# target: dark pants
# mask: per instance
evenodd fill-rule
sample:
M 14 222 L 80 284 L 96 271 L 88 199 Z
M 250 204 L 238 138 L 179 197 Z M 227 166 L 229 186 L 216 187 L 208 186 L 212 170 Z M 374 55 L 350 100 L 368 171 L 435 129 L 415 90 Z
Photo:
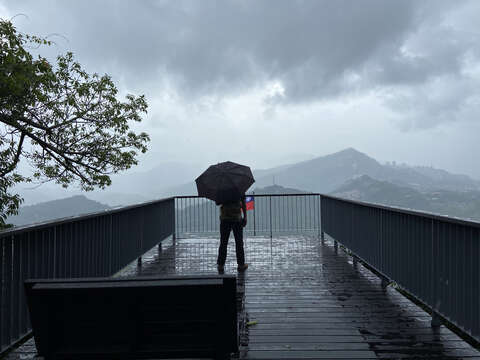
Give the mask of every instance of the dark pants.
M 217 262 L 218 265 L 223 266 L 225 265 L 227 254 L 227 247 L 230 233 L 233 229 L 234 239 L 235 237 L 237 265 L 244 265 L 245 263 L 244 251 L 243 238 L 243 229 L 241 221 L 237 221 L 221 220 L 220 227 L 220 241 L 219 252 Z

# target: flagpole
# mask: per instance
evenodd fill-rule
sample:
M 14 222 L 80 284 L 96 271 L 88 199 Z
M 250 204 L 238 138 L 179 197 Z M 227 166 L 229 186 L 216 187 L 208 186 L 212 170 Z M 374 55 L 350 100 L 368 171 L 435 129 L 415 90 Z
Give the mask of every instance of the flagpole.
M 256 236 L 256 223 L 255 219 L 256 221 L 255 210 L 256 206 L 255 205 L 255 193 L 256 192 L 252 191 L 254 204 L 253 210 L 254 222 L 254 236 Z

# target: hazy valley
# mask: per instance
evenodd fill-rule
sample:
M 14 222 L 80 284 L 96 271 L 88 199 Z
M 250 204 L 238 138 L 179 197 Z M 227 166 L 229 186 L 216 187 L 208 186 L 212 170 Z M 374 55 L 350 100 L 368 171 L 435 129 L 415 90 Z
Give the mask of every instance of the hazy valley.
M 444 170 L 427 167 L 400 165 L 393 163 L 382 164 L 367 155 L 350 148 L 339 152 L 305 161 L 285 165 L 269 169 L 253 169 L 256 182 L 250 190 L 257 193 L 290 193 L 313 192 L 328 194 L 351 199 L 431 212 L 450 216 L 480 220 L 480 182 L 465 175 L 452 174 Z M 196 195 L 195 178 L 204 170 L 198 166 L 176 163 L 164 163 L 148 171 L 115 176 L 111 187 L 103 191 L 96 191 L 85 193 L 52 190 L 45 185 L 33 190 L 20 192 L 26 199 L 26 206 L 22 206 L 18 215 L 7 220 L 15 225 L 19 225 L 102 210 L 114 207 L 177 195 Z

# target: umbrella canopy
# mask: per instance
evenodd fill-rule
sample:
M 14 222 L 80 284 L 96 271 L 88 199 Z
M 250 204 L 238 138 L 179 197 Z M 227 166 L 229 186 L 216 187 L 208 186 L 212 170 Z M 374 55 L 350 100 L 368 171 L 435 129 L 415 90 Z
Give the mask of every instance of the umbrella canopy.
M 202 196 L 217 202 L 219 204 L 225 203 L 232 201 L 240 200 L 248 189 L 255 181 L 251 169 L 247 166 L 238 164 L 233 162 L 227 161 L 211 166 L 205 171 L 195 180 L 197 185 L 198 195 Z

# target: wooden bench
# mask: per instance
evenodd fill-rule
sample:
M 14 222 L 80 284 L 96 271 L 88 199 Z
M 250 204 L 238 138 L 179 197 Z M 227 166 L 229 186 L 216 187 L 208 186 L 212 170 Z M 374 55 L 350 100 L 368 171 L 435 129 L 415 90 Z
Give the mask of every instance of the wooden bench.
M 48 359 L 123 359 L 152 358 L 229 358 L 231 353 L 238 351 L 238 330 L 236 300 L 236 277 L 227 275 L 216 276 L 111 278 L 40 280 L 26 280 L 25 287 L 33 332 L 39 356 Z

